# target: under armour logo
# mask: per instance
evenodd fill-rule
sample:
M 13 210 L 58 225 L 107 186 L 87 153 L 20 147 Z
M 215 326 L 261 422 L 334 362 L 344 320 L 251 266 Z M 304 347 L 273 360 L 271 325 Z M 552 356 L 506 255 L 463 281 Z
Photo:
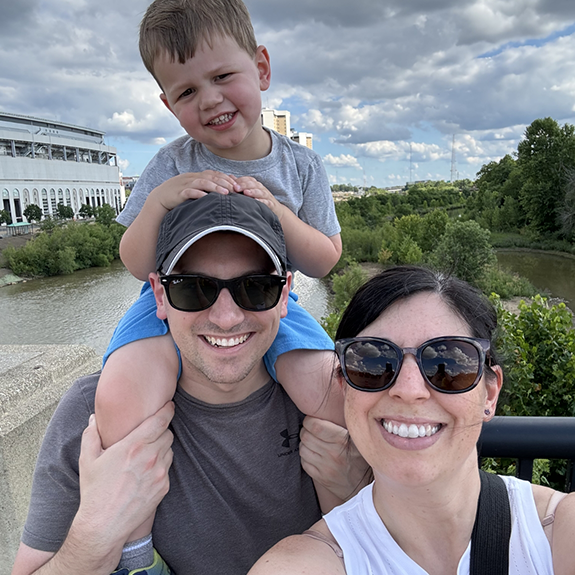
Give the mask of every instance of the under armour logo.
M 294 434 L 289 434 L 288 428 L 279 433 L 285 439 L 282 443 L 282 447 L 284 447 L 289 448 L 291 440 L 298 439 L 299 437 L 299 432 Z

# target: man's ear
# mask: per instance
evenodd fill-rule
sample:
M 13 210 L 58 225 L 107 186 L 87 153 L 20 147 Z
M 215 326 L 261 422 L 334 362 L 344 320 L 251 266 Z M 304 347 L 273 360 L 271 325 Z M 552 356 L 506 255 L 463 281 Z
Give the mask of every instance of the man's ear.
M 271 81 L 271 67 L 269 54 L 267 50 L 264 46 L 258 46 L 255 57 L 254 59 L 259 73 L 260 89 L 261 91 L 265 91 L 269 88 Z
M 167 319 L 167 306 L 169 306 L 165 292 L 164 288 L 161 283 L 159 279 L 159 275 L 156 273 L 149 273 L 149 281 L 155 296 L 157 309 L 156 314 L 159 319 L 163 320 Z
M 286 276 L 287 278 L 286 284 L 284 285 L 279 303 L 281 307 L 280 318 L 286 317 L 288 312 L 287 308 L 289 296 L 290 291 L 292 282 L 292 272 L 287 272 Z
M 161 93 L 159 97 L 166 107 L 171 113 L 175 115 L 175 114 L 170 106 L 170 105 L 166 96 L 164 93 Z

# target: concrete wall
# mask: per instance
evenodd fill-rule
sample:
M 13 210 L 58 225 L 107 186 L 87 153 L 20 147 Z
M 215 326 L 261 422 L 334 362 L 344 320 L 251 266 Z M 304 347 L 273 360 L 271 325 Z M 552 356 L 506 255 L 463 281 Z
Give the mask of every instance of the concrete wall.
M 90 347 L 77 345 L 0 345 L 0 569 L 0 575 L 9 575 L 18 546 L 21 532 L 26 518 L 36 457 L 48 422 L 60 398 L 77 377 L 97 371 L 101 366 L 101 359 Z

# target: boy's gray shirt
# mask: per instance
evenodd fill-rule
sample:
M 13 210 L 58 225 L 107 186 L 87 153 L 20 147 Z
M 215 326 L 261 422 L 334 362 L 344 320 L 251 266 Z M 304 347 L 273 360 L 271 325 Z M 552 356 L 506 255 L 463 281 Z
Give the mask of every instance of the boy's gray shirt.
M 309 528 L 321 515 L 312 481 L 302 469 L 299 456 L 299 433 L 303 417 L 279 384 L 271 381 L 243 401 L 225 405 L 210 405 L 195 399 L 178 387 L 174 399 L 176 410 L 171 426 L 174 436 L 174 456 L 170 474 L 170 490 L 159 506 L 153 528 L 154 546 L 178 575 L 245 575 L 253 563 L 268 549 L 281 539 Z M 78 460 L 82 433 L 94 408 L 94 398 L 98 373 L 79 379 L 64 396 L 49 425 L 37 462 L 29 512 L 22 539 L 25 544 L 36 549 L 53 552 L 59 550 L 79 505 Z
M 129 197 L 124 209 L 116 219 L 121 225 L 129 226 L 139 213 L 149 193 L 165 181 L 179 174 L 209 170 L 213 170 L 239 177 L 252 176 L 264 185 L 281 203 L 287 207 L 303 221 L 329 237 L 338 234 L 341 230 L 338 222 L 327 176 L 320 157 L 316 152 L 272 130 L 268 130 L 272 139 L 272 151 L 263 158 L 251 161 L 235 161 L 222 158 L 212 153 L 202 144 L 185 135 L 164 146 L 147 165 Z

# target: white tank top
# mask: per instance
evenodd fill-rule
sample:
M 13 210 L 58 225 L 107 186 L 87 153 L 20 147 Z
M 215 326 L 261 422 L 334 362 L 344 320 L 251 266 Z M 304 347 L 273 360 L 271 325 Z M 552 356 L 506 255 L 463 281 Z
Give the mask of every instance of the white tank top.
M 373 484 L 370 484 L 351 500 L 328 513 L 324 518 L 331 532 L 343 550 L 344 560 L 347 575 L 426 575 L 428 574 L 403 551 L 391 536 L 376 511 L 373 503 L 372 490 Z M 509 496 L 512 519 L 512 530 L 510 544 L 509 575 L 553 575 L 551 549 L 537 512 L 530 483 L 513 477 L 502 477 L 506 484 Z M 458 564 L 457 575 L 469 575 L 470 543 Z

